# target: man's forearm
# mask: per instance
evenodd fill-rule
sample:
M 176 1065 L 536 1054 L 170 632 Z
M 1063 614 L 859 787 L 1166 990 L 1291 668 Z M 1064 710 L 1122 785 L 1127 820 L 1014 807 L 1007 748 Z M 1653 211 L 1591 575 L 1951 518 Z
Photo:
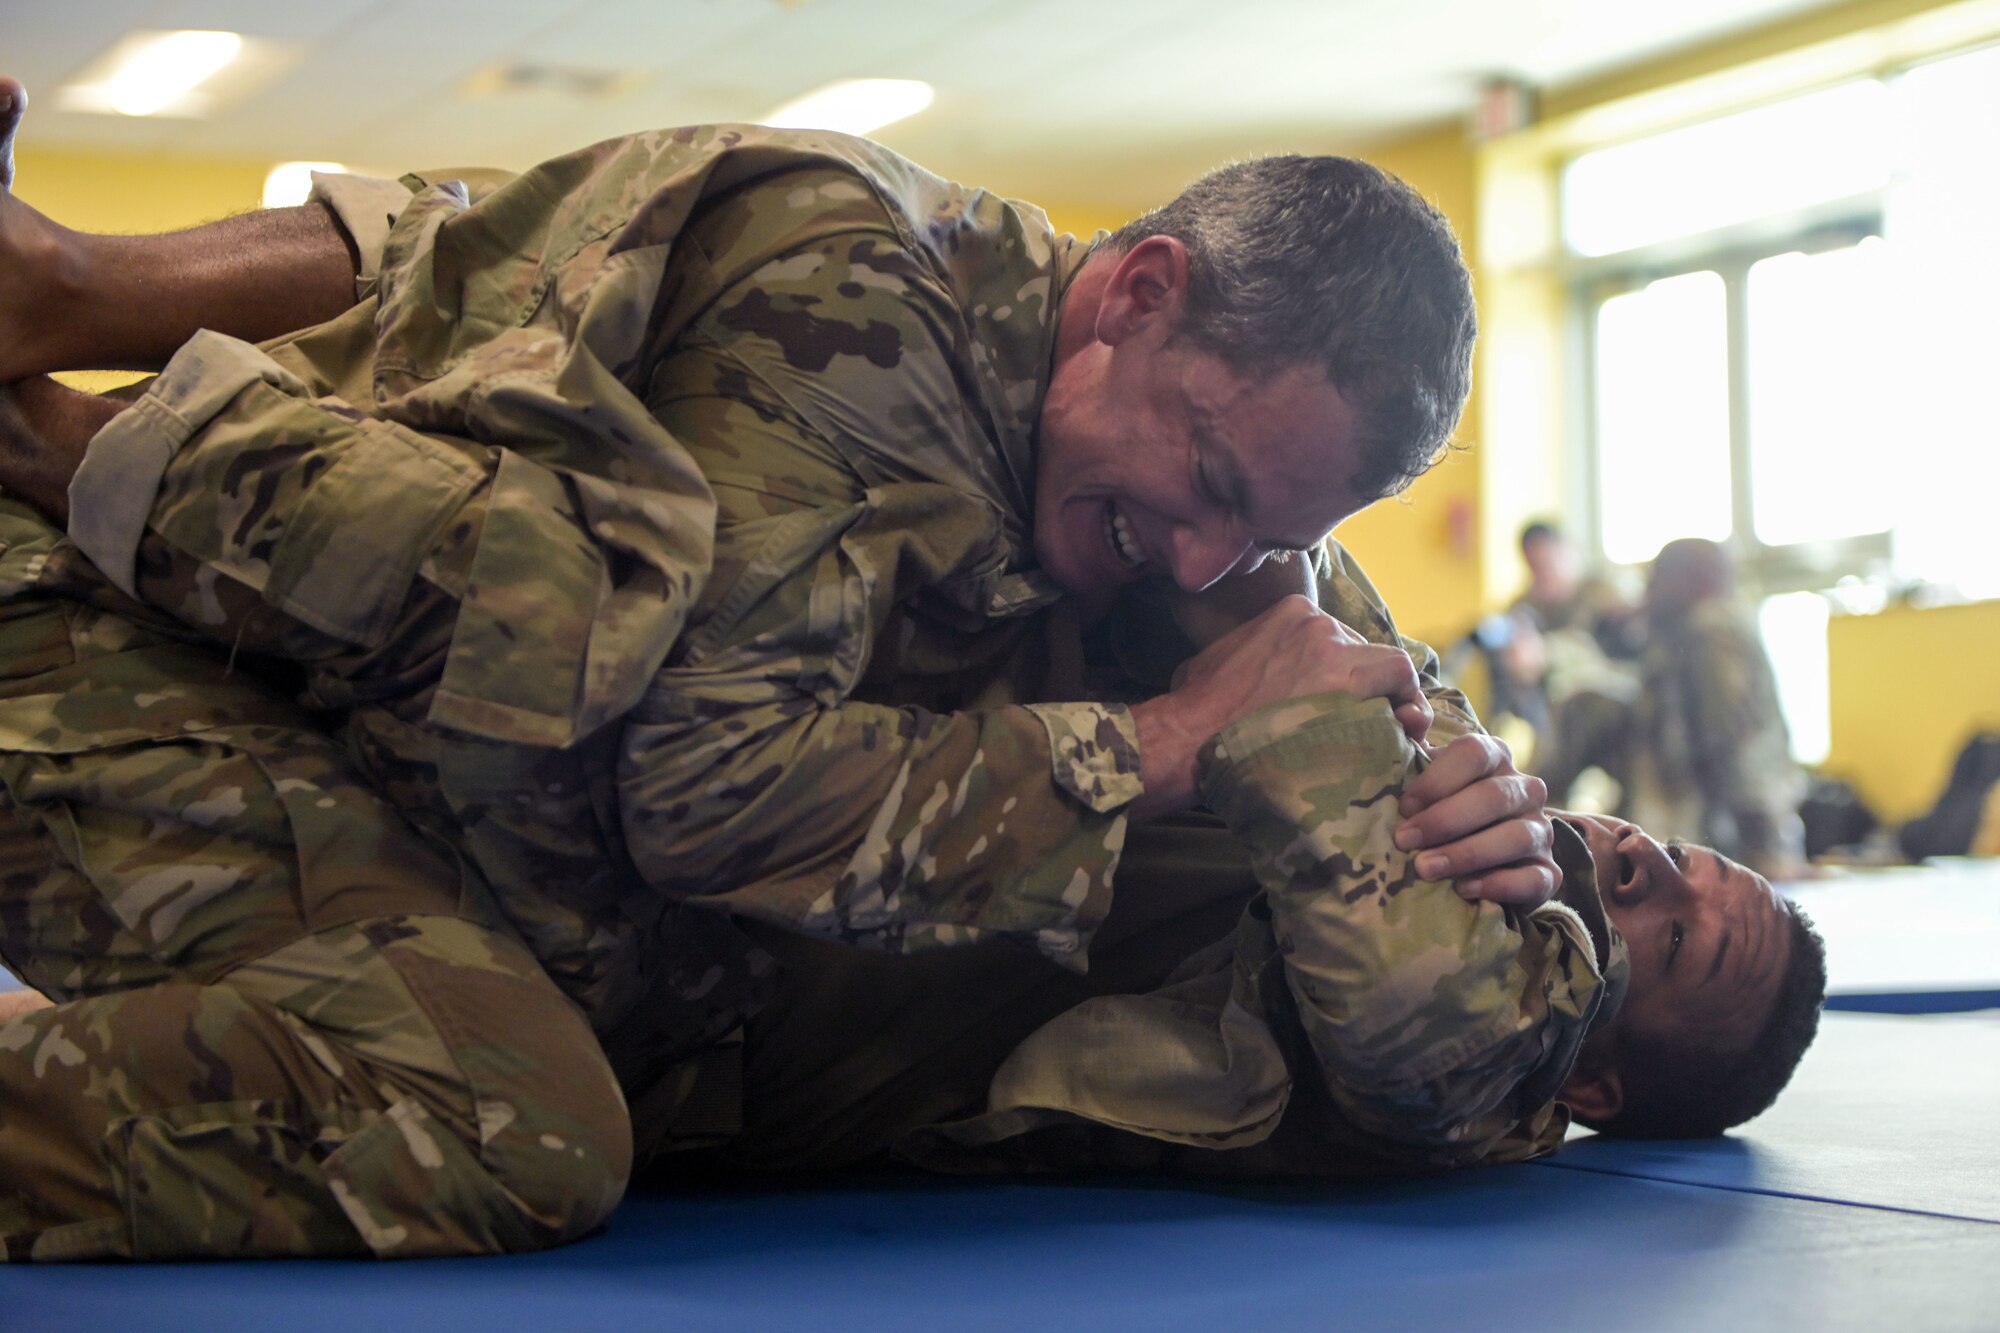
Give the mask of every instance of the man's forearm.
M 354 303 L 357 256 L 329 209 L 317 203 L 241 214 L 180 232 L 137 236 L 94 235 L 63 228 L 11 197 L 3 202 L 12 221 L 9 258 L 17 267 L 16 282 L 28 288 L 20 306 L 33 312 L 34 327 L 3 358 L 7 377 L 83 369 L 157 369 L 198 330 L 207 328 L 255 343 L 336 317 Z
M 67 523 L 69 513 L 68 488 L 95 433 L 124 407 L 122 403 L 71 390 L 45 377 L 39 376 L 0 389 L 0 489 L 25 500 L 59 523 Z
M 1252 849 L 1256 874 L 1265 891 L 1295 1010 L 1318 1060 L 1329 1094 L 1350 1122 L 1385 1137 L 1473 1160 L 1515 1121 L 1507 1094 L 1554 1060 L 1566 1063 L 1580 1039 L 1597 987 L 1588 940 L 1570 918 L 1551 909 L 1528 916 L 1462 900 L 1447 884 L 1425 878 L 1394 842 L 1397 800 L 1416 763 L 1416 752 L 1381 702 L 1328 695 L 1272 710 L 1218 736 L 1203 759 L 1202 784 L 1208 803 Z

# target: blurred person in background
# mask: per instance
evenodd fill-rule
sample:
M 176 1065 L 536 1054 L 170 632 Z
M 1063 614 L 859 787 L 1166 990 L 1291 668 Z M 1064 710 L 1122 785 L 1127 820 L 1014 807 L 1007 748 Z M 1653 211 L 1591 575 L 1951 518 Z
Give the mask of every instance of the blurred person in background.
M 1653 565 L 1643 607 L 1646 635 L 1636 695 L 1627 704 L 1564 708 L 1556 745 L 1534 764 L 1558 802 L 1587 767 L 1604 769 L 1620 785 L 1619 813 L 1662 837 L 1700 841 L 1774 879 L 1803 869 L 1803 826 L 1797 811 L 1805 790 L 1805 775 L 1791 756 L 1789 734 L 1779 706 L 1773 670 L 1750 617 L 1736 600 L 1734 562 L 1725 547 L 1704 539 L 1681 539 L 1663 546 Z

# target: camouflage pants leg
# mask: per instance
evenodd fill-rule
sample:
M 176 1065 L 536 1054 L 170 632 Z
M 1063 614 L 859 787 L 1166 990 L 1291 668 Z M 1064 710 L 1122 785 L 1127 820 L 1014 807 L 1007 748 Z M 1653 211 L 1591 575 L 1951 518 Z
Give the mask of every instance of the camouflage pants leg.
M 601 1025 L 623 1019 L 649 987 L 640 953 L 665 905 L 625 876 L 605 717 L 578 731 L 571 716 L 589 675 L 606 669 L 591 633 L 591 608 L 611 580 L 579 533 L 578 504 L 562 482 L 521 452 L 375 418 L 314 389 L 260 350 L 205 334 L 189 344 L 153 388 L 98 437 L 78 478 L 71 532 L 104 572 L 174 624 L 238 655 L 295 665 L 308 701 L 335 713 L 365 773 L 401 810 L 472 859 L 513 926 L 556 982 Z
M 474 1253 L 546 1247 L 589 1231 L 617 1204 L 629 1169 L 630 1133 L 620 1092 L 587 1026 L 488 904 L 482 882 L 417 834 L 351 770 L 342 751 L 269 690 L 226 671 L 222 659 L 102 610 L 34 592 L 59 541 L 38 519 L 0 497 L 0 955 L 58 1005 L 0 1025 L 0 1233 L 8 1258 Z

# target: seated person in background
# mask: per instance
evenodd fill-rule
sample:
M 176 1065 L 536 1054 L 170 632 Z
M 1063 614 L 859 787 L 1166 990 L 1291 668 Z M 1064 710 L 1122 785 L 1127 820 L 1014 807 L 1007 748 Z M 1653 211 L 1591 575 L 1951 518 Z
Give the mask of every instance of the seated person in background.
M 1791 754 L 1789 734 L 1779 704 L 1774 673 L 1753 621 L 1736 600 L 1734 561 L 1724 546 L 1700 539 L 1684 539 L 1666 545 L 1654 562 L 1645 600 L 1648 629 L 1628 814 L 1667 835 L 1704 841 L 1770 876 L 1781 877 L 1803 869 L 1803 826 L 1797 813 L 1805 778 Z
M 1581 574 L 1576 546 L 1549 521 L 1538 520 L 1523 527 L 1519 542 L 1530 585 L 1506 612 L 1507 638 L 1494 652 L 1495 674 L 1504 681 L 1507 696 L 1519 701 L 1517 711 L 1533 726 L 1538 761 L 1561 751 L 1564 730 L 1587 729 L 1596 714 L 1628 704 L 1635 693 L 1637 672 L 1632 663 L 1643 645 L 1643 624 L 1636 608 L 1606 579 Z
M 1642 630 L 1634 607 L 1607 579 L 1581 574 L 1575 545 L 1549 520 L 1536 520 L 1524 526 L 1519 538 L 1520 551 L 1529 575 L 1529 585 L 1508 612 L 1529 619 L 1544 635 L 1573 630 L 1588 635 L 1604 655 L 1625 660 L 1638 654 Z

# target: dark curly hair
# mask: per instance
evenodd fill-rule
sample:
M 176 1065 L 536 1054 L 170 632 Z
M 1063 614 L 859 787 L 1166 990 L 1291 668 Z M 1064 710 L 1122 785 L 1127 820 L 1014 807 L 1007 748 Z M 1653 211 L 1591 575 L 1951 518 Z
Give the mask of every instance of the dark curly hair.
M 1791 900 L 1783 901 L 1791 951 L 1773 1010 L 1747 1050 L 1729 1053 L 1688 1045 L 1619 1037 L 1616 1054 L 1624 1095 L 1619 1114 L 1600 1122 L 1581 1117 L 1582 1122 L 1608 1136 L 1638 1138 L 1690 1138 L 1714 1136 L 1763 1112 L 1777 1099 L 1816 1033 L 1827 984 L 1824 943 L 1809 919 Z

